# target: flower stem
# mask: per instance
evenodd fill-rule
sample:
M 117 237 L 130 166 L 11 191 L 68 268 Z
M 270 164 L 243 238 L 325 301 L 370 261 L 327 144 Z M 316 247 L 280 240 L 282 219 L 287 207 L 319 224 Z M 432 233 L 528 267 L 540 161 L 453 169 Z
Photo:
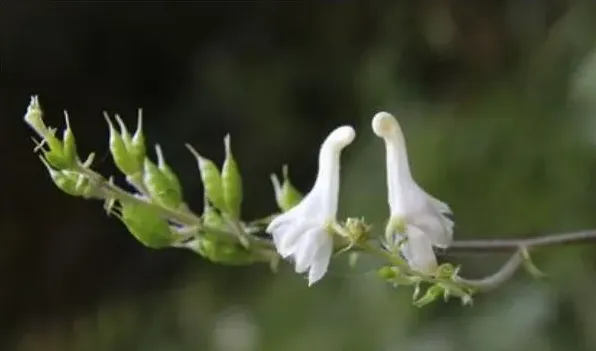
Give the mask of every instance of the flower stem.
M 596 242 L 596 229 L 582 230 L 573 232 L 548 234 L 539 236 L 514 239 L 497 239 L 475 240 L 464 240 L 456 241 L 446 250 L 441 253 L 444 255 L 450 255 L 453 253 L 476 253 L 499 252 L 508 252 L 517 251 L 520 247 L 533 248 L 549 246 L 556 246 L 578 244 L 588 242 Z
M 182 212 L 174 210 L 153 202 L 146 198 L 134 196 L 121 188 L 109 182 L 101 175 L 88 168 L 79 165 L 73 170 L 76 172 L 82 174 L 87 177 L 101 189 L 105 198 L 114 198 L 120 201 L 134 202 L 152 206 L 159 209 L 160 212 L 166 217 L 183 225 L 200 226 L 201 222 L 200 218 L 193 214 L 188 212 Z

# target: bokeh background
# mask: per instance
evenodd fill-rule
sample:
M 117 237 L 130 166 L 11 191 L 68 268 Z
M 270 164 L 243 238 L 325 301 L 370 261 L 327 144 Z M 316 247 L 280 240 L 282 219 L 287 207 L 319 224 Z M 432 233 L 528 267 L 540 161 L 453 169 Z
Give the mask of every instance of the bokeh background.
M 365 261 L 353 271 L 342 258 L 334 262 L 328 277 L 311 289 L 287 264 L 275 275 L 265 265 L 237 268 L 215 265 L 190 252 L 174 249 L 150 250 L 137 243 L 115 219 L 105 216 L 101 204 L 68 197 L 55 188 L 32 151 L 31 132 L 21 120 L 31 94 L 39 94 L 49 124 L 62 125 L 62 110 L 67 108 L 82 151 L 98 153 L 97 168 L 105 174 L 116 173 L 107 150 L 107 129 L 101 111 L 119 112 L 128 123 L 134 123 L 137 108 L 143 107 L 149 143 L 159 143 L 184 184 L 186 197 L 194 209 L 202 209 L 202 190 L 194 160 L 182 146 L 189 141 L 207 156 L 222 161 L 222 137 L 230 131 L 245 181 L 245 217 L 256 218 L 276 210 L 268 175 L 288 162 L 293 181 L 306 192 L 314 179 L 319 142 L 338 124 L 353 124 L 360 134 L 343 155 L 341 214 L 362 215 L 381 228 L 387 214 L 382 143 L 370 132 L 370 118 L 381 109 L 397 114 L 405 130 L 414 175 L 429 192 L 449 203 L 455 212 L 456 238 L 502 238 L 596 227 L 596 2 L 567 0 L 465 1 L 176 2 L 46 1 L 32 0 L 0 3 L 1 70 L 0 133 L 0 349 L 20 351 L 57 350 L 226 350 L 408 350 L 412 351 L 489 350 L 596 350 L 596 246 L 553 248 L 537 252 L 536 262 L 550 277 L 540 282 L 522 273 L 497 291 L 477 298 L 473 308 L 462 308 L 456 300 L 419 309 L 410 305 L 411 289 L 392 290 L 369 272 L 374 263 Z M 466 276 L 477 277 L 493 272 L 507 257 L 488 255 L 457 258 Z

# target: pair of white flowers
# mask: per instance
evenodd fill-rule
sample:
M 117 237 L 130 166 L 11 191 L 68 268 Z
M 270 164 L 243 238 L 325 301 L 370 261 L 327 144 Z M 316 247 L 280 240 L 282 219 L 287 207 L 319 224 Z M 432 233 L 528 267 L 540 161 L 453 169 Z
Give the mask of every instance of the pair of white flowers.
M 450 245 L 453 235 L 453 222 L 445 216 L 451 213 L 448 205 L 428 194 L 413 180 L 409 166 L 404 136 L 397 120 L 388 112 L 378 112 L 372 120 L 372 128 L 375 134 L 384 140 L 386 152 L 388 199 L 391 214 L 388 226 L 389 236 L 395 242 L 405 239 L 401 247 L 401 253 L 412 269 L 425 273 L 431 274 L 438 268 L 433 246 L 444 248 Z M 309 286 L 321 279 L 327 271 L 333 250 L 333 234 L 327 230 L 330 223 L 336 220 L 339 190 L 340 155 L 342 150 L 354 140 L 356 131 L 350 126 L 341 126 L 330 133 L 321 146 L 319 156 L 318 174 L 313 188 L 298 205 L 278 216 L 269 224 L 266 230 L 272 237 L 277 251 L 283 258 L 292 260 L 298 273 L 308 273 Z

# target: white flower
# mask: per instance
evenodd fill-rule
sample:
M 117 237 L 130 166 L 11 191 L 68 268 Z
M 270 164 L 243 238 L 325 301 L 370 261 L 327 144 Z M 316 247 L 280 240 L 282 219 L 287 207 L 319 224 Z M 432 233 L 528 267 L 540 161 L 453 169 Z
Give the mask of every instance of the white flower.
M 355 139 L 355 130 L 349 126 L 341 126 L 330 133 L 321 146 L 319 156 L 318 174 L 312 190 L 303 198 L 301 202 L 287 212 L 276 217 L 266 228 L 267 233 L 272 235 L 274 244 L 279 254 L 285 259 L 291 258 L 294 262 L 296 273 L 302 273 L 308 272 L 309 286 L 321 279 L 327 271 L 333 248 L 333 241 L 332 234 L 326 231 L 327 225 L 336 218 L 339 190 L 340 154 L 343 148 L 350 144 Z
M 402 253 L 412 268 L 425 273 L 431 273 L 436 270 L 437 262 L 432 246 L 444 248 L 450 245 L 453 239 L 453 222 L 445 216 L 452 213 L 449 206 L 425 192 L 413 179 L 410 170 L 404 136 L 397 120 L 390 114 L 386 112 L 378 112 L 372 120 L 372 128 L 376 135 L 384 139 L 386 151 L 388 198 L 391 213 L 390 226 L 400 222 L 405 232 L 397 233 L 397 237 L 405 235 L 407 240 L 402 249 Z

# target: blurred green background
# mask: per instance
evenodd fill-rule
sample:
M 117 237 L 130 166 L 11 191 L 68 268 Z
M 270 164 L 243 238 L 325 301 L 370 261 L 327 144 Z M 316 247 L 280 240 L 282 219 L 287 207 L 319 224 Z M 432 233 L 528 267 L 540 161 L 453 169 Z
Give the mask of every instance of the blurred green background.
M 161 144 L 170 163 L 179 174 L 192 207 L 202 209 L 202 191 L 196 165 L 182 144 L 189 141 L 208 157 L 222 161 L 224 135 L 230 131 L 245 181 L 245 215 L 248 219 L 269 214 L 276 209 L 268 176 L 287 162 L 296 185 L 306 192 L 314 180 L 319 143 L 334 126 L 351 123 L 358 131 L 357 140 L 343 154 L 341 212 L 345 215 L 362 216 L 381 228 L 387 215 L 383 145 L 370 131 L 370 120 L 376 111 L 387 110 L 399 117 L 406 135 L 414 176 L 426 190 L 450 204 L 455 214 L 456 238 L 502 238 L 596 227 L 596 2 L 572 0 L 304 2 L 48 2 L 34 0 L 4 2 L 0 6 L 1 68 L 0 135 L 2 195 L 0 217 L 0 349 L 20 351 L 55 350 L 228 350 L 382 350 L 437 351 L 466 350 L 596 350 L 596 246 L 553 248 L 538 252 L 536 262 L 550 277 L 539 282 L 522 273 L 501 289 L 476 299 L 473 308 L 462 308 L 456 300 L 419 309 L 410 305 L 411 289 L 392 290 L 373 276 L 368 260 L 352 271 L 344 259 L 335 260 L 327 277 L 312 289 L 285 264 L 278 274 L 272 274 L 265 265 L 237 268 L 214 265 L 185 250 L 148 250 L 135 241 L 115 219 L 105 217 L 100 204 L 68 197 L 55 188 L 32 151 L 31 132 L 21 120 L 31 94 L 39 94 L 49 124 L 62 125 L 62 110 L 67 108 L 82 151 L 98 151 L 98 168 L 105 174 L 116 173 L 107 150 L 107 130 L 101 111 L 119 112 L 127 122 L 134 123 L 137 107 L 144 107 L 148 142 Z M 459 257 L 465 276 L 478 277 L 493 272 L 507 257 L 491 255 Z

